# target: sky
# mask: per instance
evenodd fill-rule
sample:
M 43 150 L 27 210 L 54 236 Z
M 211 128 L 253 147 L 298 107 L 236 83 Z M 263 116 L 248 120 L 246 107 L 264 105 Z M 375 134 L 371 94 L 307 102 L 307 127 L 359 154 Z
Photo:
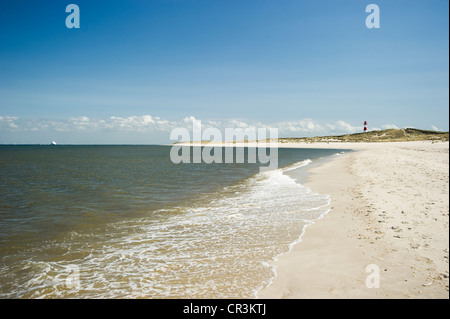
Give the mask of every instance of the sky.
M 449 2 L 445 0 L 338 0 L 306 1 L 296 0 L 136 0 L 131 1 L 75 0 L 66 1 L 2 0 L 0 4 L 0 143 L 27 144 L 56 142 L 60 144 L 157 144 L 170 142 L 170 132 L 177 127 L 192 127 L 193 119 L 202 121 L 202 127 L 278 128 L 279 137 L 298 137 L 361 132 L 366 119 L 370 130 L 413 127 L 422 129 L 449 131 Z M 380 8 L 380 28 L 366 28 L 366 6 L 373 3 Z M 73 3 L 79 6 L 80 28 L 68 28 L 66 6 Z

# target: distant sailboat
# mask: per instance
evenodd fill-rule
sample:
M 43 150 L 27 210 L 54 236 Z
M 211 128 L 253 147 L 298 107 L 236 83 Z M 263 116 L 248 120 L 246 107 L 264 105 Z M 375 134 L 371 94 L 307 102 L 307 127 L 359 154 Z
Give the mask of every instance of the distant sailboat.
M 52 146 L 56 146 L 57 145 L 55 141 L 52 141 L 51 144 Z

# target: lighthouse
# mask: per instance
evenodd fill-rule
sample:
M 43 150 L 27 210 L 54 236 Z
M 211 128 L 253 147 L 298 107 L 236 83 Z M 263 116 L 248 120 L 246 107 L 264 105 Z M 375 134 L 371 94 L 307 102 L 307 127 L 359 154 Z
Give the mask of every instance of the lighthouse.
M 366 133 L 368 129 L 367 128 L 367 121 L 364 121 L 364 133 Z

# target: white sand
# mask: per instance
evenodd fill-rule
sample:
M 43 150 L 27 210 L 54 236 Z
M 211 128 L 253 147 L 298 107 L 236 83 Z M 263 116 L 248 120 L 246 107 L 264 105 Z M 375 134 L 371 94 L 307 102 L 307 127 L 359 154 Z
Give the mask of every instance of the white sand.
M 258 298 L 449 298 L 449 143 L 413 142 L 394 143 L 345 143 L 283 144 L 282 147 L 337 148 L 351 148 L 359 151 L 343 155 L 328 163 L 310 170 L 310 178 L 305 184 L 316 192 L 330 194 L 331 198 L 330 211 L 326 216 L 307 228 L 301 242 L 297 244 L 291 252 L 283 255 L 274 264 L 279 275 L 272 284 L 258 293 Z M 375 273 L 366 273 L 366 267 L 374 263 L 380 271 L 380 288 L 370 288 L 366 287 L 366 277 Z

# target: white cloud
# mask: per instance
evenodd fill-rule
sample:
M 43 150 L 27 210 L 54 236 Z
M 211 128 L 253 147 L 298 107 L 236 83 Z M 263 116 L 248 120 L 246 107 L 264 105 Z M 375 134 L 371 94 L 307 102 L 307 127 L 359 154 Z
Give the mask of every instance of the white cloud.
M 113 130 L 128 131 L 149 131 L 153 130 L 162 131 L 168 131 L 180 124 L 148 115 L 144 115 L 142 116 L 136 116 L 122 117 L 112 116 L 107 119 L 91 119 L 86 116 L 76 117 L 72 117 L 68 119 L 56 120 L 43 119 L 26 121 L 21 122 L 21 129 L 28 131 L 53 130 L 62 132 L 63 131 L 74 131 L 105 130 L 109 131 Z M 2 116 L 0 119 L 0 127 L 19 128 L 14 121 L 18 119 L 15 117 L 8 117 Z
M 188 125 L 192 126 L 193 122 L 197 120 L 196 119 L 194 116 L 188 116 L 190 117 L 186 117 L 181 121 L 184 123 L 187 125 Z
M 102 132 L 130 132 L 141 133 L 150 132 L 157 133 L 161 136 L 167 135 L 168 138 L 171 131 L 175 128 L 185 128 L 192 132 L 194 121 L 199 121 L 193 116 L 187 116 L 178 120 L 169 120 L 147 114 L 143 115 L 134 115 L 126 117 L 112 116 L 108 118 L 98 119 L 93 119 L 87 116 L 71 117 L 67 119 L 57 120 L 20 120 L 16 117 L 10 116 L 0 116 L 0 129 L 4 130 L 19 131 L 19 130 L 36 132 L 40 131 L 73 132 L 101 133 Z M 319 122 L 309 118 L 304 119 L 284 121 L 269 123 L 254 122 L 237 119 L 215 120 L 201 120 L 202 131 L 208 128 L 216 128 L 224 132 L 225 128 L 234 128 L 251 129 L 255 130 L 259 128 L 277 128 L 280 136 L 291 137 L 295 137 L 333 135 L 339 135 L 363 132 L 363 125 L 353 125 L 342 120 L 334 122 Z M 399 128 L 394 124 L 386 124 L 381 126 L 382 129 L 395 128 Z M 378 130 L 378 128 L 373 127 L 369 127 L 370 130 Z M 435 126 L 431 126 L 435 130 L 440 130 Z
M 84 130 L 88 128 L 92 128 L 92 125 L 95 123 L 91 123 L 89 118 L 85 116 L 83 116 L 79 118 L 70 118 L 69 121 L 72 126 L 78 130 Z
M 234 128 L 239 128 L 246 129 L 250 127 L 251 126 L 247 123 L 237 120 L 230 120 L 225 123 L 227 123 L 227 127 Z
M 399 127 L 394 124 L 386 124 L 381 126 L 383 130 L 384 129 L 399 129 Z
M 440 129 L 434 125 L 431 125 L 432 130 L 436 131 L 440 131 Z
M 216 128 L 220 130 L 224 130 L 226 128 L 231 128 L 252 129 L 261 128 L 266 126 L 259 122 L 253 123 L 248 123 L 241 120 L 234 119 L 224 120 L 201 120 L 197 119 L 193 116 L 189 116 L 178 122 L 170 122 L 173 124 L 172 127 L 179 127 L 186 128 L 192 130 L 194 122 L 195 120 L 197 125 L 196 129 L 200 129 L 200 125 L 203 130 L 207 128 Z
M 77 117 L 73 117 L 63 120 L 36 120 L 21 122 L 23 130 L 31 131 L 52 130 L 60 132 L 95 131 L 119 131 L 142 132 L 155 131 L 168 132 L 177 127 L 183 127 L 192 130 L 194 121 L 200 121 L 193 116 L 188 116 L 178 121 L 171 121 L 148 115 L 123 117 L 113 116 L 106 119 L 92 119 L 86 116 Z M 221 130 L 228 128 L 256 129 L 259 128 L 278 128 L 280 134 L 289 135 L 309 135 L 335 133 L 353 133 L 361 130 L 361 128 L 353 126 L 343 121 L 337 121 L 336 123 L 323 125 L 316 122 L 309 118 L 292 121 L 285 121 L 274 123 L 248 122 L 236 119 L 220 120 L 201 120 L 202 129 L 209 128 L 217 128 Z M 14 122 L 18 118 L 1 116 L 0 119 L 1 126 L 18 129 L 18 126 Z
M 329 123 L 325 125 L 328 129 L 326 133 L 327 134 L 329 135 L 334 134 L 349 134 L 353 133 L 362 132 L 363 131 L 363 127 L 362 125 L 358 126 L 354 126 L 341 120 L 338 121 L 334 123 Z
M 118 130 L 141 131 L 149 131 L 153 130 L 164 131 L 169 130 L 176 127 L 176 123 L 167 120 L 163 120 L 158 117 L 153 117 L 149 115 L 143 115 L 141 116 L 131 116 L 124 118 L 120 117 L 112 116 L 106 121 L 97 121 L 98 125 L 98 128 L 105 128 L 111 130 L 120 129 Z
M 320 125 L 317 123 L 313 123 L 315 122 L 311 119 L 307 118 L 302 120 L 294 121 L 288 121 L 276 123 L 272 126 L 278 128 L 281 134 L 292 133 L 304 133 L 319 132 L 323 131 L 324 128 Z
M 336 129 L 347 133 L 353 133 L 360 132 L 364 129 L 363 128 L 362 126 L 353 126 L 341 120 L 338 120 L 336 124 Z
M 0 128 L 2 127 L 12 129 L 19 129 L 19 126 L 14 122 L 18 120 L 18 118 L 13 116 L 0 116 Z

